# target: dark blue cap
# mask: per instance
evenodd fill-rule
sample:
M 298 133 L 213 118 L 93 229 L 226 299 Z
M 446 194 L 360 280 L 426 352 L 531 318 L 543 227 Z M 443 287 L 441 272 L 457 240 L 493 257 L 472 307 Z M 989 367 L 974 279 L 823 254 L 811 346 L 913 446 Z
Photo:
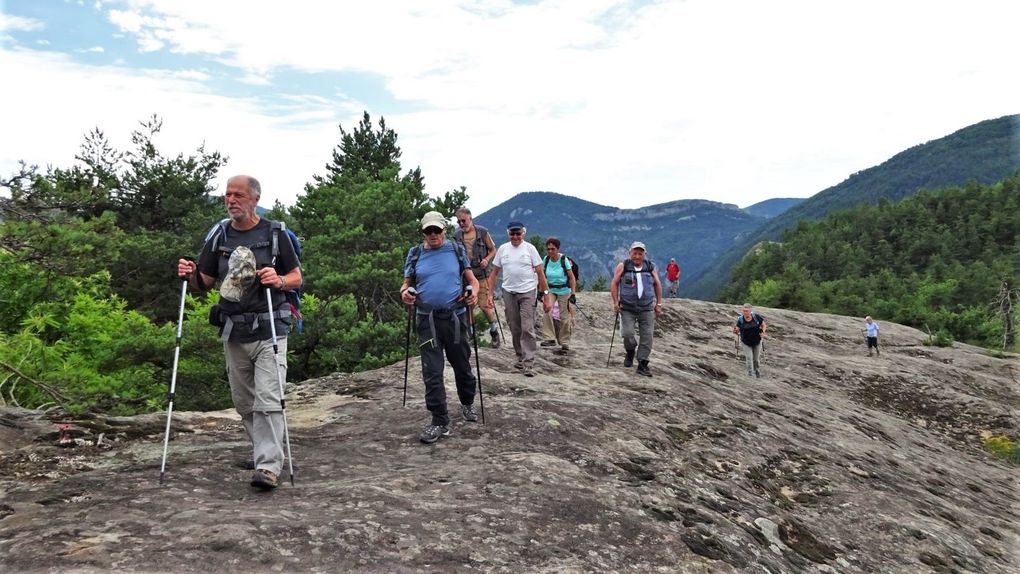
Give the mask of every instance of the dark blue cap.
M 507 230 L 523 229 L 525 227 L 523 223 L 519 221 L 515 220 L 508 222 Z

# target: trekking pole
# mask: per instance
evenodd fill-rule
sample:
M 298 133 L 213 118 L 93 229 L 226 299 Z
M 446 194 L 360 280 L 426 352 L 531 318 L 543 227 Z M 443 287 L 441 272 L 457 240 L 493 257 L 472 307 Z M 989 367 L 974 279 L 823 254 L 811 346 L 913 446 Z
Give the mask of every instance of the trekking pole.
M 271 288 L 266 286 L 267 299 L 267 303 L 269 314 L 269 322 L 271 326 L 271 331 L 274 355 L 274 360 L 276 364 L 277 375 L 280 394 L 280 402 L 282 414 L 284 422 L 284 433 L 287 451 L 286 456 L 288 462 L 290 479 L 291 485 L 294 486 L 294 473 L 286 412 L 285 399 L 285 389 L 282 371 L 280 370 L 279 354 L 275 324 L 275 319 L 272 305 Z
M 502 328 L 502 324 L 499 316 L 497 306 L 494 298 L 493 305 L 493 310 L 496 318 L 497 324 L 500 334 L 501 343 L 505 344 L 506 340 Z
M 478 346 L 478 336 L 474 314 L 474 309 L 469 307 L 467 311 L 469 315 L 473 341 L 474 345 L 474 352 L 476 367 L 476 377 L 478 388 L 478 393 L 480 406 L 481 420 L 483 425 L 485 422 L 485 418 L 484 399 L 482 389 L 482 381 L 480 373 L 480 368 Z M 471 286 L 467 286 L 467 292 L 470 296 L 471 290 Z
M 405 349 L 405 367 L 403 391 L 403 397 L 402 406 L 406 408 L 406 401 L 409 363 L 410 334 L 413 315 L 415 311 L 415 306 L 412 305 L 408 307 L 408 314 Z M 408 291 L 413 295 L 417 294 L 413 287 L 408 287 Z
M 168 401 L 167 418 L 163 452 L 159 482 L 161 486 L 163 484 L 168 450 L 168 443 L 170 431 L 174 397 L 182 334 L 183 315 L 188 282 L 186 278 L 182 283 L 178 320 L 176 335 L 176 345 L 174 355 L 172 374 L 171 380 L 167 396 Z M 199 277 L 199 281 L 203 280 Z
M 620 315 L 618 311 L 615 316 L 614 323 L 614 327 L 613 332 L 611 337 L 611 341 L 609 349 L 609 354 L 607 360 L 606 367 L 609 368 L 611 358 L 613 343 L 615 339 L 615 333 L 617 329 L 619 323 Z
M 594 319 L 584 312 L 582 308 L 580 307 L 575 299 L 573 302 L 574 308 L 577 309 L 590 325 L 594 327 L 595 324 Z M 568 300 L 568 304 L 570 303 Z

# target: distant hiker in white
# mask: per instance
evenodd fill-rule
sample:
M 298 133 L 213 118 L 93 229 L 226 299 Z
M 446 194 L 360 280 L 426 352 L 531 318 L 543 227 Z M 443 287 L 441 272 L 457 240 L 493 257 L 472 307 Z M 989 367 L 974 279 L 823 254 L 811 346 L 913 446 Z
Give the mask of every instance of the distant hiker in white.
M 879 324 L 873 321 L 872 316 L 865 316 L 865 328 L 867 341 L 868 355 L 872 357 L 872 347 L 876 355 L 880 355 L 878 345 L 878 337 L 880 329 Z

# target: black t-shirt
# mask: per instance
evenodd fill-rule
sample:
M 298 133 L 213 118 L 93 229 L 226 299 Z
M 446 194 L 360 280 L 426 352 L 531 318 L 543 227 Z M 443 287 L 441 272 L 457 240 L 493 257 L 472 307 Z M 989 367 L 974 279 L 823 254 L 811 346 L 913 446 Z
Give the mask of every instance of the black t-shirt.
M 742 314 L 738 319 L 736 324 L 740 332 L 740 338 L 743 343 L 749 346 L 757 346 L 761 341 L 761 326 L 765 319 L 760 315 L 756 313 L 752 313 L 752 320 L 746 322 Z
M 242 231 L 226 224 L 226 235 L 218 240 L 216 252 L 212 252 L 212 241 L 206 242 L 198 259 L 198 268 L 200 272 L 220 280 L 226 275 L 229 258 L 234 248 L 244 245 L 253 251 L 258 269 L 272 265 L 281 277 L 301 265 L 286 231 L 278 231 L 278 254 L 273 266 L 272 243 L 273 239 L 272 221 L 262 218 L 253 228 Z M 266 288 L 257 278 L 246 290 L 238 302 L 220 300 L 220 308 L 226 315 L 255 314 L 268 313 L 268 307 L 265 296 Z M 247 325 L 236 322 L 231 331 L 230 341 L 249 342 L 271 338 L 270 328 L 267 321 L 261 321 L 256 329 L 254 320 Z M 286 304 L 285 295 L 273 287 L 273 307 L 276 311 Z M 277 319 L 277 336 L 285 336 L 289 328 L 290 320 Z

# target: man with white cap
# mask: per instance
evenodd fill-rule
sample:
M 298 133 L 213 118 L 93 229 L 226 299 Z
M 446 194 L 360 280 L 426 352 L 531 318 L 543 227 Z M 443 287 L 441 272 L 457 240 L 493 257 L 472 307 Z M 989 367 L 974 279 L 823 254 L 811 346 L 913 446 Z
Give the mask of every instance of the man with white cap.
M 507 322 L 511 330 L 513 346 L 517 357 L 515 368 L 521 369 L 526 377 L 534 377 L 533 366 L 538 347 L 535 335 L 535 314 L 537 291 L 541 292 L 544 312 L 551 313 L 552 303 L 543 266 L 543 261 L 535 247 L 524 239 L 526 229 L 521 221 L 509 221 L 507 230 L 509 241 L 498 248 L 492 263 L 492 272 L 488 278 L 489 306 L 493 305 L 492 294 L 502 271 L 504 276 L 502 287 Z
M 621 332 L 626 353 L 624 367 L 632 367 L 636 352 L 638 362 L 637 373 L 644 376 L 652 376 L 648 364 L 652 347 L 655 319 L 662 311 L 662 290 L 661 283 L 652 263 L 645 259 L 646 250 L 643 242 L 635 241 L 630 247 L 629 258 L 617 265 L 610 287 L 614 310 L 621 318 Z M 640 344 L 635 337 L 635 326 L 637 326 Z
M 402 302 L 414 306 L 416 332 L 418 336 L 423 378 L 426 390 L 425 399 L 427 409 L 431 415 L 431 421 L 418 436 L 421 442 L 430 444 L 450 434 L 450 422 L 444 378 L 444 355 L 454 371 L 457 393 L 461 406 L 462 419 L 467 422 L 477 422 L 478 415 L 473 406 L 477 380 L 471 369 L 469 310 L 477 301 L 478 282 L 471 271 L 470 262 L 462 245 L 446 239 L 447 220 L 440 212 L 430 211 L 423 216 L 420 227 L 425 241 L 409 249 L 404 268 L 404 281 L 400 290 Z

